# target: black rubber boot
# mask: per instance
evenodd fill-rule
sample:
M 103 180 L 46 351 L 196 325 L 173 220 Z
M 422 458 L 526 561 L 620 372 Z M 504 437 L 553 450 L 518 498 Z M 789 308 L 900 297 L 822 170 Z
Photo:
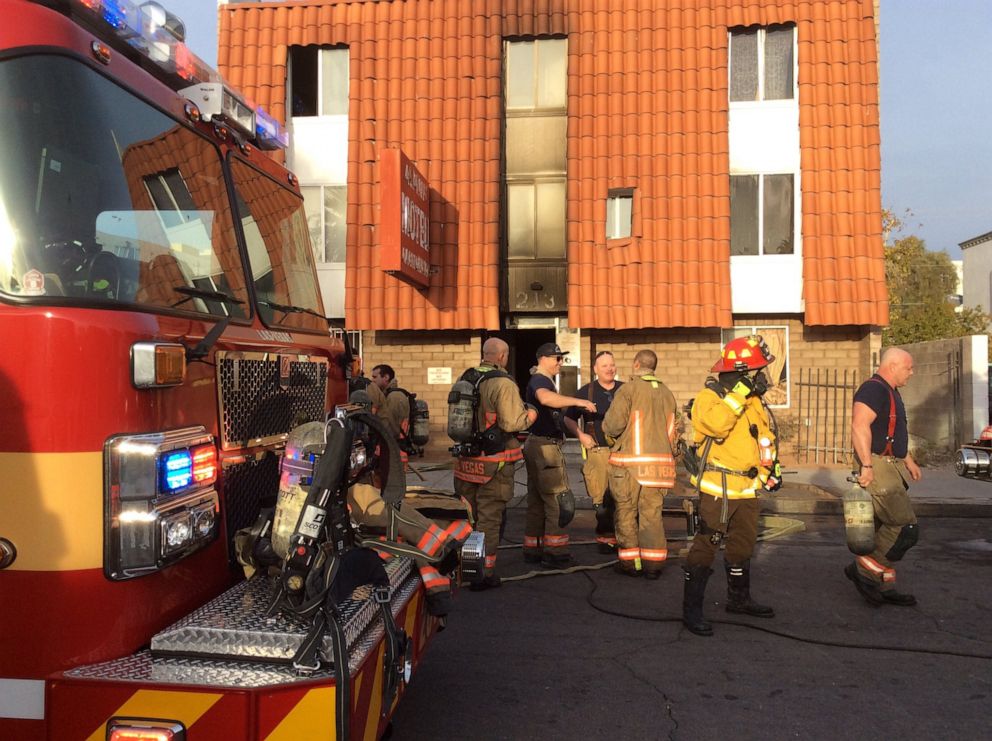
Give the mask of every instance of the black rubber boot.
M 690 632 L 702 636 L 712 636 L 713 632 L 712 625 L 703 619 L 703 603 L 706 584 L 713 570 L 705 566 L 690 566 L 685 568 L 685 579 L 683 605 L 683 623 Z
M 750 582 L 750 561 L 746 560 L 739 564 L 725 563 L 727 578 L 727 589 L 728 599 L 725 610 L 730 613 L 745 614 L 756 617 L 769 618 L 774 617 L 774 611 L 772 607 L 760 604 L 752 600 L 749 590 Z
M 856 564 L 852 563 L 845 567 L 844 572 L 845 576 L 855 585 L 855 587 L 868 604 L 876 608 L 886 603 L 877 585 L 863 578 L 860 574 Z

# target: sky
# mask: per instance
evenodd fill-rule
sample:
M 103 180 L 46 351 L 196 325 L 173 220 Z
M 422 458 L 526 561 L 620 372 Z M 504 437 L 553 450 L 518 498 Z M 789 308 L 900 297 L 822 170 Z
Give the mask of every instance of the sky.
M 992 0 L 880 0 L 882 205 L 904 221 L 902 236 L 915 235 L 924 240 L 931 251 L 947 251 L 952 259 L 961 259 L 959 243 L 992 230 L 992 54 Z M 213 67 L 217 64 L 216 0 L 162 0 L 163 4 L 186 22 L 188 46 Z

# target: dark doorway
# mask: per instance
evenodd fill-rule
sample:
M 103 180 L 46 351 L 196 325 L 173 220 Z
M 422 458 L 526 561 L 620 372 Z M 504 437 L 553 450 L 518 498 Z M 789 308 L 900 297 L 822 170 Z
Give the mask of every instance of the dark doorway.
M 555 341 L 555 331 L 552 327 L 545 329 L 513 329 L 503 330 L 494 334 L 505 340 L 510 345 L 510 354 L 507 371 L 515 379 L 523 394 L 530 379 L 532 369 L 536 364 L 536 351 L 541 344 Z

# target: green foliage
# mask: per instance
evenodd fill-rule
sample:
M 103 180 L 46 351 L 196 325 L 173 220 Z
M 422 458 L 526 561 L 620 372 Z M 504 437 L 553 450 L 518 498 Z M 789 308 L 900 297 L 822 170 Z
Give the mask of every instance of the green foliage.
M 955 293 L 957 276 L 953 263 L 945 252 L 929 252 L 923 240 L 915 236 L 907 236 L 895 241 L 885 248 L 886 273 L 890 302 L 890 325 L 883 333 L 883 345 L 897 345 L 985 333 L 990 317 L 979 307 L 965 307 L 958 313 L 948 297 Z M 893 232 L 898 230 L 902 223 L 889 214 Z

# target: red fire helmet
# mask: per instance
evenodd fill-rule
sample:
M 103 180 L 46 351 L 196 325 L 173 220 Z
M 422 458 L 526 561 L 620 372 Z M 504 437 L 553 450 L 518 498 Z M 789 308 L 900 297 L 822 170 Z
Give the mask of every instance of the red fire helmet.
M 756 370 L 765 367 L 775 360 L 763 339 L 760 335 L 751 335 L 736 338 L 727 343 L 722 350 L 720 360 L 712 367 L 711 372 L 726 372 Z

